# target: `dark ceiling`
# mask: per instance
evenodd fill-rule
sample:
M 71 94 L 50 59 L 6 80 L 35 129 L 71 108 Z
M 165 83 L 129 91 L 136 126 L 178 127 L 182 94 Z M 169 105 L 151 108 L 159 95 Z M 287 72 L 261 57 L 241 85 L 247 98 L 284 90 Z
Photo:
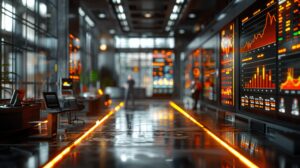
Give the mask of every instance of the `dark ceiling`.
M 71 7 L 70 11 L 77 7 L 71 4 L 77 1 L 81 7 L 82 6 L 96 23 L 96 28 L 102 33 L 113 33 L 121 35 L 138 36 L 168 36 L 173 34 L 172 32 L 176 33 L 181 32 L 181 34 L 188 34 L 192 35 L 204 29 L 207 24 L 215 19 L 218 13 L 229 4 L 230 0 L 185 0 L 184 4 L 179 16 L 179 19 L 175 21 L 175 24 L 170 31 L 166 31 L 166 27 L 167 25 L 174 6 L 176 4 L 176 0 L 121 0 L 130 30 L 129 31 L 125 31 L 118 19 L 114 4 L 112 0 L 71 0 L 70 4 Z M 105 13 L 106 18 L 100 18 L 97 16 L 101 13 Z M 193 13 L 194 17 L 189 17 L 190 13 Z M 150 17 L 146 17 L 146 14 L 150 14 Z

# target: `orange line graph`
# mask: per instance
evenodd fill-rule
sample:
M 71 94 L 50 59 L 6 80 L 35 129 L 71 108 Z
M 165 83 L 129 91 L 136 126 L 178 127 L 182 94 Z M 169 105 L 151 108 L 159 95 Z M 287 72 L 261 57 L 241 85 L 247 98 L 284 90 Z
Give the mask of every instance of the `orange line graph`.
M 283 90 L 300 90 L 300 75 L 297 80 L 296 78 L 295 80 L 294 75 L 294 69 L 292 68 L 288 68 L 287 73 L 287 78 L 285 82 L 280 85 L 280 88 Z
M 264 27 L 261 33 L 254 34 L 252 39 L 251 40 L 246 42 L 241 49 L 241 51 L 242 53 L 250 51 L 261 47 L 272 43 L 276 42 L 276 24 L 273 22 L 276 22 L 276 16 L 274 15 L 272 15 L 268 12 L 266 16 L 265 23 Z

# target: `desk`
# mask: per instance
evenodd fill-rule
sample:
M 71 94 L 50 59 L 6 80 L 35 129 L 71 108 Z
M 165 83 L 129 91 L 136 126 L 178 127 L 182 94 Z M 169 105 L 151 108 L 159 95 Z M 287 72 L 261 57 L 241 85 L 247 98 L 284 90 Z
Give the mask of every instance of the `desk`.
M 57 134 L 57 130 L 59 126 L 60 122 L 58 118 L 59 118 L 58 115 L 62 113 L 70 112 L 78 110 L 81 110 L 78 108 L 68 108 L 64 109 L 59 109 L 56 111 L 54 111 L 48 112 L 47 119 L 48 120 L 47 125 L 47 135 L 46 137 L 50 138 L 56 136 Z M 70 125 L 71 121 L 71 118 L 68 117 L 68 122 Z
M 102 96 L 100 97 L 99 97 L 91 99 L 87 99 L 88 105 L 88 111 L 87 115 L 90 116 L 96 116 L 98 115 L 103 111 L 105 98 Z
M 26 129 L 31 127 L 30 123 L 28 122 L 33 121 L 40 120 L 40 105 L 34 104 L 33 105 L 17 107 L 1 107 L 0 110 L 0 132 L 6 132 L 8 133 L 20 130 Z

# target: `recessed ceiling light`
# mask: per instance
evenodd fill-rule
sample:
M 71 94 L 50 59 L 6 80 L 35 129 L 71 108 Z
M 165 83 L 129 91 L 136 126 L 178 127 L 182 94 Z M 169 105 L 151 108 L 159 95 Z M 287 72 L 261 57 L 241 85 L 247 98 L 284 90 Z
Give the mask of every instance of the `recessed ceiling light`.
M 101 51 L 106 51 L 108 47 L 107 44 L 101 44 L 99 48 Z
M 192 19 L 196 18 L 196 14 L 194 13 L 190 13 L 188 16 L 188 18 Z
M 167 24 L 169 26 L 171 26 L 175 23 L 171 20 L 169 20 Z
M 234 3 L 236 4 L 242 2 L 244 0 L 235 0 Z
M 178 14 L 174 13 L 172 13 L 170 17 L 171 20 L 176 20 L 178 18 Z
M 109 32 L 111 34 L 115 34 L 116 33 L 115 29 L 110 29 Z
M 120 23 L 124 26 L 128 26 L 128 24 L 126 20 L 125 20 Z
M 125 32 L 126 31 L 129 31 L 131 29 L 128 27 L 124 27 Z
M 226 13 L 221 13 L 217 18 L 218 22 L 219 21 L 225 18 L 226 17 Z
M 117 7 L 118 11 L 118 12 L 123 13 L 124 11 L 124 9 L 122 5 L 118 5 L 118 9 Z
M 150 13 L 145 13 L 144 16 L 146 18 L 151 18 L 152 16 L 152 14 Z
M 80 8 L 79 6 L 78 11 L 80 15 L 81 16 L 85 16 L 85 13 L 81 7 Z
M 117 15 L 120 20 L 126 20 L 126 16 L 123 12 L 122 14 L 119 14 Z
M 201 25 L 197 24 L 194 26 L 194 32 L 199 32 L 201 29 Z
M 101 12 L 101 13 L 98 14 L 98 17 L 101 19 L 105 19 L 106 18 L 106 14 Z
M 184 34 L 185 32 L 185 30 L 184 29 L 180 29 L 179 32 L 179 34 Z
M 172 9 L 173 13 L 179 13 L 180 11 L 180 6 L 178 5 L 174 5 L 173 10 Z
M 120 4 L 121 2 L 121 0 L 112 0 L 112 2 L 116 4 Z
M 176 0 L 176 3 L 179 4 L 184 3 L 184 0 Z

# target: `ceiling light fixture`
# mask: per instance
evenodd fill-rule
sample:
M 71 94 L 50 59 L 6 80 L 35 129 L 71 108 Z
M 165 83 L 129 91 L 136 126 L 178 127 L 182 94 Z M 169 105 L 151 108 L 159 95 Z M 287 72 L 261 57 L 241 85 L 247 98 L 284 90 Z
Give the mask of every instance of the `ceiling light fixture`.
M 174 5 L 173 10 L 172 9 L 173 13 L 179 13 L 180 11 L 180 6 L 178 5 Z
M 106 14 L 101 12 L 101 13 L 98 14 L 98 17 L 101 19 L 105 19 L 106 18 Z
M 120 23 L 124 26 L 128 26 L 128 24 L 126 20 L 125 20 Z
M 169 20 L 167 24 L 169 26 L 171 26 L 175 23 L 171 20 Z
M 217 18 L 218 22 L 219 21 L 225 18 L 226 17 L 226 13 L 221 13 Z
M 179 32 L 179 34 L 184 34 L 185 32 L 185 30 L 184 29 L 180 29 Z
M 237 4 L 243 1 L 244 0 L 235 0 L 234 3 L 235 4 Z
M 81 7 L 80 8 L 79 6 L 78 11 L 80 15 L 81 16 L 85 16 L 85 13 Z
M 150 13 L 145 13 L 144 16 L 146 18 L 151 18 L 152 16 L 152 14 Z
M 121 3 L 121 0 L 111 0 L 112 3 L 115 10 L 114 10 L 120 24 L 123 30 L 124 31 L 128 31 L 130 30 L 129 25 L 126 19 L 127 19 L 126 16 L 124 8 Z M 110 33 L 113 34 L 115 33 Z
M 111 34 L 115 34 L 116 32 L 116 30 L 114 29 L 110 29 L 109 32 Z
M 122 5 L 118 5 L 118 9 L 117 7 L 118 11 L 118 12 L 123 13 L 124 13 L 124 9 Z
M 101 44 L 99 48 L 101 51 L 106 51 L 108 47 L 107 44 Z
M 95 25 L 95 24 L 91 18 L 87 16 L 84 17 L 86 18 L 84 18 L 86 22 L 87 22 L 89 26 L 94 27 Z
M 188 16 L 188 18 L 192 19 L 196 18 L 196 14 L 194 13 L 190 13 Z
M 194 27 L 194 32 L 199 32 L 201 30 L 201 26 L 198 24 L 197 23 Z
M 126 16 L 123 12 L 122 14 L 118 14 L 119 21 L 120 20 L 126 20 Z
M 120 4 L 121 2 L 121 0 L 112 0 L 112 2 L 116 4 Z
M 176 0 L 176 4 L 173 7 L 172 11 L 170 15 L 169 20 L 167 23 L 166 28 L 165 26 L 165 31 L 170 31 L 175 24 L 176 24 L 176 19 L 177 21 L 180 15 L 180 11 L 181 12 L 185 4 L 185 2 L 184 4 L 185 0 Z
M 184 0 L 176 0 L 177 5 L 178 4 L 180 4 L 184 3 Z
M 170 16 L 170 20 L 177 20 L 178 16 L 178 14 L 172 13 Z

